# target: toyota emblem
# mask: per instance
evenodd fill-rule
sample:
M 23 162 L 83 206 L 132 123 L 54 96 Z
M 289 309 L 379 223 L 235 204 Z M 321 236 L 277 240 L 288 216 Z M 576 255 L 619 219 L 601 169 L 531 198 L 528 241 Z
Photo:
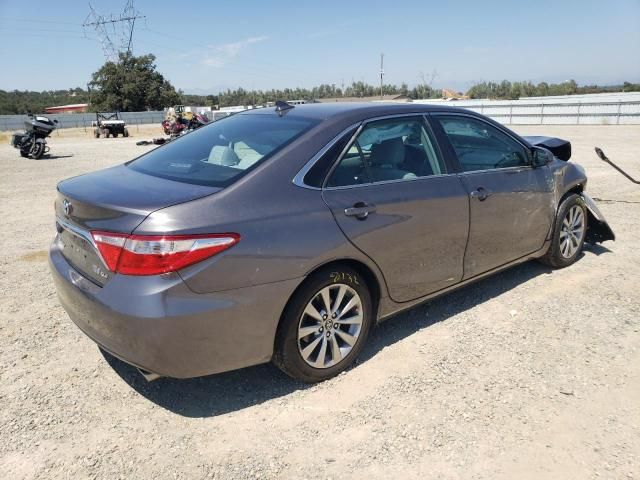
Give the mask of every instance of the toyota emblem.
M 64 199 L 62 204 L 63 206 L 63 210 L 65 214 L 65 215 L 69 216 L 71 213 L 73 209 L 71 204 L 70 203 L 67 199 Z

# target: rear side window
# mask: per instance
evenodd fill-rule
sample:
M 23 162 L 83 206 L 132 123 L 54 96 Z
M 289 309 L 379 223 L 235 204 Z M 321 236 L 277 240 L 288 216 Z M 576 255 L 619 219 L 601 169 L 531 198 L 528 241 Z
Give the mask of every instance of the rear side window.
M 344 135 L 330 147 L 305 175 L 303 181 L 305 185 L 320 188 L 322 185 L 323 181 L 333 164 L 338 158 L 355 132 L 356 128 L 355 126 L 353 129 Z
M 462 170 L 466 172 L 500 168 L 516 167 L 528 165 L 528 155 L 526 149 L 517 141 L 495 127 L 483 121 L 467 117 L 445 116 L 433 116 L 439 121 L 455 151 Z
M 243 114 L 230 116 L 188 134 L 129 163 L 129 167 L 140 172 L 167 179 L 206 186 L 223 187 L 229 185 L 251 169 L 271 156 L 318 123 L 316 120 L 274 115 L 260 114 Z

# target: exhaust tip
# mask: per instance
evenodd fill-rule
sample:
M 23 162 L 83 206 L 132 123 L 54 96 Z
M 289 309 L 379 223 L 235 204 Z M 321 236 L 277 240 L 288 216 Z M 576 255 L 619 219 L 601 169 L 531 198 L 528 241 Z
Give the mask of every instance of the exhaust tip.
M 161 378 L 161 375 L 155 373 L 149 372 L 141 368 L 138 368 L 139 373 L 144 377 L 147 382 L 151 382 Z

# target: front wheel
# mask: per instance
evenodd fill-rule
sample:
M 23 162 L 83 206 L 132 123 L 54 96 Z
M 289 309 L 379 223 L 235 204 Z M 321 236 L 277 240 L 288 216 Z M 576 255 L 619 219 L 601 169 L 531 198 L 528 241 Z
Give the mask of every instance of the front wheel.
M 555 268 L 563 268 L 572 264 L 576 261 L 582 250 L 586 236 L 587 226 L 587 210 L 584 201 L 580 195 L 575 194 L 571 194 L 563 200 L 559 207 L 555 222 L 553 235 L 550 247 L 546 254 L 540 260 L 544 263 Z
M 45 152 L 45 146 L 44 142 L 35 142 L 35 143 L 30 153 L 31 153 L 32 158 L 36 159 L 40 159 L 43 155 Z
M 283 371 L 294 378 L 309 383 L 314 383 L 328 379 L 345 370 L 355 359 L 363 347 L 373 322 L 373 312 L 370 292 L 362 277 L 352 269 L 345 266 L 331 269 L 323 269 L 310 276 L 294 296 L 285 310 L 277 335 L 273 362 Z

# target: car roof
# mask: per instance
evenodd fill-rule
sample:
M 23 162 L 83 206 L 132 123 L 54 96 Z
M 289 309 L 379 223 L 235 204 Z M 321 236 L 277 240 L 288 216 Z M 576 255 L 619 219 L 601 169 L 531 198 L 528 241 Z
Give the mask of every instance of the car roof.
M 296 105 L 281 113 L 290 117 L 311 118 L 321 120 L 331 118 L 336 120 L 342 117 L 354 118 L 359 116 L 363 118 L 407 113 L 450 112 L 469 112 L 461 108 L 437 105 L 410 103 L 378 102 L 332 102 L 330 103 L 313 103 Z M 255 114 L 270 115 L 277 114 L 275 107 L 269 107 L 244 111 L 239 114 Z

